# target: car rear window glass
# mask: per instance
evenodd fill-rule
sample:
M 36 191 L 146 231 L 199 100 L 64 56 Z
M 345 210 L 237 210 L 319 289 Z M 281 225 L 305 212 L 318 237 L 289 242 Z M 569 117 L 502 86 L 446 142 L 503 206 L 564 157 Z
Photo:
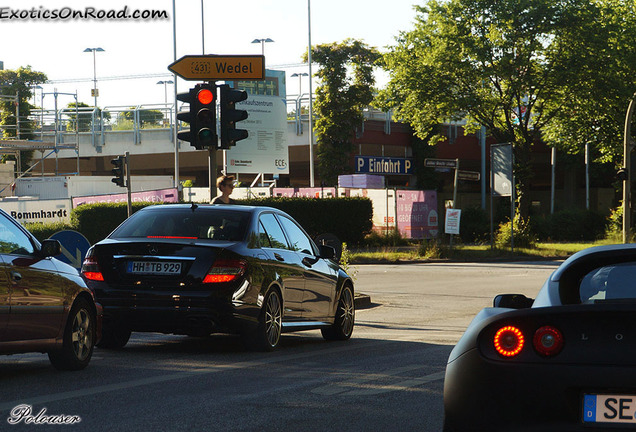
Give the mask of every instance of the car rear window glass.
M 156 210 L 136 213 L 111 234 L 110 238 L 138 237 L 151 238 L 180 238 L 240 241 L 244 239 L 250 217 L 250 213 L 222 209 L 206 209 L 200 208 L 193 210 L 188 208 L 172 209 L 166 208 L 160 211 Z
M 636 299 L 636 263 L 632 262 L 616 264 L 600 267 L 590 272 L 584 276 L 579 287 L 580 298 L 582 303 L 598 301 L 628 299 Z

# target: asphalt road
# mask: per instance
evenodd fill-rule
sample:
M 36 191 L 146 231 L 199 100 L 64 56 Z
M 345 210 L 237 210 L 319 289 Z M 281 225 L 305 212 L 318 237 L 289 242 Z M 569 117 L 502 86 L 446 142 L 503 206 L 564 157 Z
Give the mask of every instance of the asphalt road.
M 0 357 L 0 430 L 153 431 L 333 431 L 441 431 L 443 375 L 448 354 L 476 312 L 491 303 L 494 294 L 506 292 L 535 294 L 557 264 L 543 263 L 371 265 L 357 266 L 356 288 L 372 297 L 370 307 L 357 311 L 354 337 L 348 342 L 325 342 L 318 331 L 284 335 L 278 350 L 273 353 L 245 352 L 238 338 L 224 335 L 196 338 L 156 334 L 134 334 L 129 344 L 121 351 L 96 350 L 90 366 L 85 371 L 61 373 L 50 367 L 46 355 L 30 354 Z M 25 424 L 26 417 L 15 425 L 8 424 L 20 404 L 33 415 L 65 416 L 68 421 L 82 419 L 71 425 Z

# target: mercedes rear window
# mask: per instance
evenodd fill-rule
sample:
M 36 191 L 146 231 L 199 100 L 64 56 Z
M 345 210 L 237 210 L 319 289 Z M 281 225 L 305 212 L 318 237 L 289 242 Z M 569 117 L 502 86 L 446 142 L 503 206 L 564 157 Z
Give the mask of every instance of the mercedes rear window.
M 197 209 L 184 208 L 180 209 L 165 209 L 161 211 L 141 211 L 136 213 L 111 234 L 108 238 L 159 238 L 208 239 L 214 240 L 239 241 L 244 239 L 250 217 L 249 213 L 224 209 Z

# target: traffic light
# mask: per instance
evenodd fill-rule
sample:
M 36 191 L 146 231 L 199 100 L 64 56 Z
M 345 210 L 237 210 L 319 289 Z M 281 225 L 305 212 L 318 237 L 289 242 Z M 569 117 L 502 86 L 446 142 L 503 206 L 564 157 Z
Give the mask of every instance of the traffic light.
M 227 149 L 236 144 L 236 141 L 244 139 L 248 137 L 248 131 L 243 129 L 236 129 L 236 122 L 247 119 L 248 115 L 247 111 L 235 109 L 235 103 L 246 100 L 248 96 L 246 92 L 241 90 L 237 90 L 229 87 L 229 85 L 225 84 L 220 86 L 220 148 Z
M 111 160 L 111 164 L 115 166 L 112 170 L 112 173 L 114 176 L 111 181 L 117 185 L 121 187 L 126 187 L 125 180 L 124 181 L 125 172 L 126 160 L 125 156 L 119 156 L 116 158 Z
M 216 147 L 217 143 L 216 124 L 216 85 L 211 83 L 198 84 L 186 93 L 181 93 L 177 95 L 177 99 L 184 102 L 189 103 L 190 107 L 189 111 L 182 111 L 177 114 L 177 119 L 190 124 L 190 128 L 182 131 L 177 134 L 178 139 L 188 142 L 197 149 L 203 149 L 211 147 Z

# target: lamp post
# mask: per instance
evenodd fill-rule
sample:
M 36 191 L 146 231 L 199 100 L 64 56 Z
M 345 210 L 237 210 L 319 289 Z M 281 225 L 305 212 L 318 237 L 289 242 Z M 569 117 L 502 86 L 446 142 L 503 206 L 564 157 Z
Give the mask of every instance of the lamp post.
M 297 135 L 302 135 L 302 106 L 301 102 L 302 96 L 302 77 L 310 75 L 307 73 L 295 73 L 290 76 L 299 78 L 299 91 L 298 96 L 296 100 L 296 121 Z
M 302 95 L 302 77 L 304 76 L 308 76 L 308 73 L 294 73 L 290 76 L 293 77 L 298 77 L 299 79 L 299 88 L 298 99 L 299 97 L 299 100 Z
M 623 181 L 623 243 L 629 243 L 631 240 L 631 213 L 632 209 L 631 202 L 631 187 L 630 183 L 631 179 L 631 152 L 634 146 L 633 140 L 631 136 L 631 121 L 635 107 L 636 97 L 636 92 L 632 97 L 629 104 L 626 116 L 624 131 L 624 158 L 623 167 L 625 171 L 625 175 Z
M 250 43 L 261 43 L 262 50 L 262 54 L 264 57 L 264 44 L 266 43 L 273 42 L 275 41 L 270 38 L 265 38 L 261 39 L 255 39 Z
M 167 84 L 172 84 L 175 82 L 171 80 L 161 80 L 156 83 L 157 84 L 163 84 L 164 86 L 164 92 L 165 94 L 164 103 L 167 107 Z
M 311 1 L 307 0 L 308 18 L 308 55 L 309 77 L 309 146 L 310 180 L 310 187 L 314 188 L 314 160 L 313 137 L 313 114 L 312 91 L 312 55 L 311 32 Z
M 94 66 L 94 87 L 93 91 L 94 97 L 94 105 L 96 109 L 97 107 L 97 89 L 96 68 L 96 52 L 104 52 L 105 50 L 100 47 L 96 47 L 98 48 L 87 48 L 82 52 L 92 52 L 93 54 Z

